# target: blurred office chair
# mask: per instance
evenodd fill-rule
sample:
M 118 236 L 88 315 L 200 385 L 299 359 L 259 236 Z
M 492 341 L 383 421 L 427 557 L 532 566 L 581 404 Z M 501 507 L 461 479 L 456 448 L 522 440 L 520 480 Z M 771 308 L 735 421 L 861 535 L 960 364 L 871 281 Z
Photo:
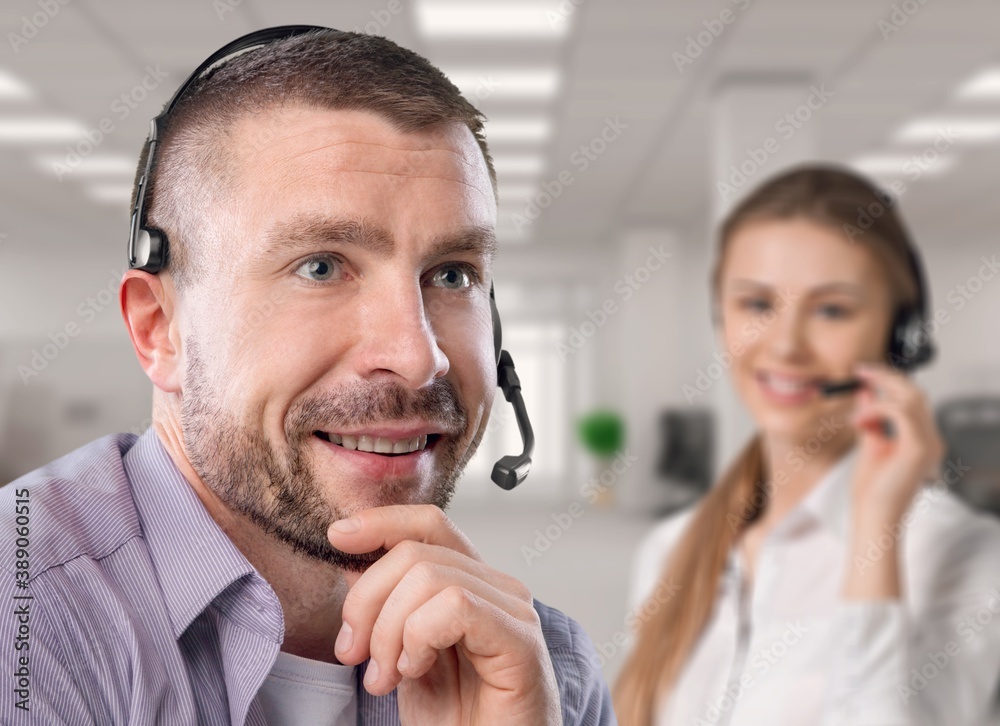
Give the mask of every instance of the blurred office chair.
M 954 492 L 971 505 L 1000 516 L 1000 396 L 982 396 L 956 399 L 942 403 L 936 411 L 937 423 L 945 442 L 947 451 L 946 459 L 970 467 L 953 487 Z

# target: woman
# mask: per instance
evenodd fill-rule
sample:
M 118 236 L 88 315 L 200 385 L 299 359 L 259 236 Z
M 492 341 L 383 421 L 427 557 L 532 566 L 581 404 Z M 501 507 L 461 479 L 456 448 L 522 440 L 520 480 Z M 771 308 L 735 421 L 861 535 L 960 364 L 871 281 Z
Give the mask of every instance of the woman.
M 942 462 L 943 448 L 926 398 L 904 372 L 931 357 L 924 325 L 927 305 L 919 264 L 892 202 L 866 181 L 843 169 L 816 166 L 788 171 L 757 189 L 730 214 L 723 226 L 713 285 L 723 343 L 734 359 L 729 374 L 759 430 L 703 501 L 658 525 L 639 551 L 632 597 L 638 628 L 635 644 L 615 686 L 616 709 L 622 726 L 723 724 L 731 726 L 845 724 L 964 726 L 983 723 L 1000 677 L 1000 521 L 971 511 L 946 490 L 962 476 L 962 462 Z

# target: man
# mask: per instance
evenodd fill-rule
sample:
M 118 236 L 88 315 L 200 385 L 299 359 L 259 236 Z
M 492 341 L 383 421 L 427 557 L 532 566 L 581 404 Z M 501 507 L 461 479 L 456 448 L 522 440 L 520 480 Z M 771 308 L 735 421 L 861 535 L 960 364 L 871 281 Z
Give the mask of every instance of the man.
M 2 723 L 72 724 L 614 724 L 606 686 L 593 666 L 593 646 L 576 622 L 534 600 L 522 583 L 489 567 L 442 511 L 484 432 L 496 385 L 490 302 L 496 209 L 495 180 L 478 113 L 428 61 L 382 38 L 320 30 L 279 40 L 235 56 L 199 79 L 170 112 L 146 195 L 145 225 L 163 231 L 169 242 L 164 271 L 130 270 L 121 281 L 120 306 L 139 361 L 154 385 L 152 428 L 142 436 L 107 436 L 11 484 L 0 492 L 3 522 L 18 544 L 4 553 L 13 614 L 2 618 L 8 685 L 0 710 Z

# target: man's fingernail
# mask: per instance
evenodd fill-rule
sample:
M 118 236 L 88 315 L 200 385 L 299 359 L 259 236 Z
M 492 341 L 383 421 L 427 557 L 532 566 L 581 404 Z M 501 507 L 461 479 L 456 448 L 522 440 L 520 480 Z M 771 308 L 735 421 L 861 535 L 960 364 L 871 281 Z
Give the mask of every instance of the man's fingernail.
M 409 665 L 409 660 L 405 650 L 401 654 L 397 663 L 397 670 L 402 672 L 408 669 Z
M 359 519 L 355 517 L 351 517 L 351 518 L 334 521 L 331 528 L 342 533 L 354 533 L 360 530 L 361 526 L 361 523 Z
M 379 673 L 379 669 L 376 661 L 373 659 L 369 661 L 364 680 L 364 683 L 369 686 L 373 685 L 378 679 Z
M 335 651 L 342 653 L 350 649 L 353 643 L 353 633 L 350 625 L 345 620 L 343 623 L 335 644 Z

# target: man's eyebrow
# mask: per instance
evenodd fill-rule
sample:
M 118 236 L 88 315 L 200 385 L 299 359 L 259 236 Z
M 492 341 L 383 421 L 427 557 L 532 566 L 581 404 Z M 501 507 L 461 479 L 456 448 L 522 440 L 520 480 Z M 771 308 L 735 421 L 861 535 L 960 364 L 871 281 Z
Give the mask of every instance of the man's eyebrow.
M 361 221 L 299 215 L 290 219 L 280 220 L 270 227 L 264 236 L 264 255 L 274 252 L 309 250 L 331 243 L 356 245 L 366 249 L 381 257 L 390 257 L 394 250 L 394 241 L 376 226 Z
M 395 241 L 384 229 L 362 220 L 352 220 L 307 216 L 300 216 L 277 222 L 264 234 L 264 254 L 280 251 L 293 251 L 314 249 L 330 243 L 355 245 L 383 258 L 391 257 L 395 250 Z M 458 253 L 469 252 L 480 254 L 491 259 L 495 256 L 497 244 L 492 226 L 473 226 L 454 233 L 442 234 L 432 242 L 428 257 L 440 257 Z
M 494 229 L 490 226 L 475 226 L 467 228 L 456 234 L 443 234 L 433 242 L 431 248 L 431 256 L 440 257 L 458 253 L 470 252 L 483 255 L 491 260 L 496 254 L 497 244 Z

